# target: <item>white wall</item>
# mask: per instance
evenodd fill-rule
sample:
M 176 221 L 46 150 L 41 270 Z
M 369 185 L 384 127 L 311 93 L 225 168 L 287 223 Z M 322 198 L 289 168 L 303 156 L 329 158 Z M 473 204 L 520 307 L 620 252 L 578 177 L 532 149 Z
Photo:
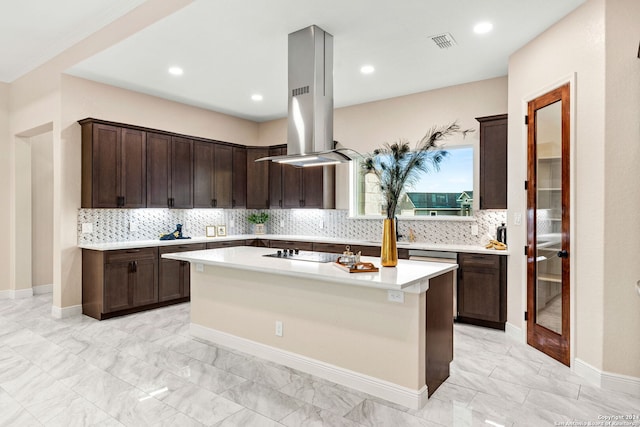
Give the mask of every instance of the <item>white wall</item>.
M 605 2 L 606 36 L 605 57 L 606 89 L 605 99 L 606 111 L 604 165 L 605 169 L 604 232 L 603 246 L 604 268 L 604 313 L 603 370 L 632 376 L 640 377 L 640 299 L 635 289 L 635 284 L 640 278 L 640 192 L 638 188 L 640 181 L 640 60 L 637 55 L 640 38 L 640 3 L 636 0 L 617 0 Z
M 9 184 L 10 180 L 11 161 L 8 150 L 2 148 L 8 147 L 9 143 L 9 85 L 4 83 L 0 82 L 0 184 L 0 200 L 10 200 Z M 11 246 L 9 239 L 0 239 L 0 296 L 5 291 L 9 291 L 10 283 L 9 275 Z M 0 209 L 0 224 L 10 224 L 10 219 L 8 204 L 3 204 L 6 206 Z
M 30 138 L 31 154 L 31 185 L 32 233 L 31 260 L 32 282 L 33 286 L 53 284 L 53 132 L 46 133 Z
M 572 188 L 574 214 L 571 219 L 575 228 L 571 240 L 574 280 L 575 321 L 571 333 L 575 341 L 574 356 L 597 369 L 640 378 L 640 299 L 634 293 L 634 282 L 640 278 L 639 255 L 640 225 L 637 213 L 640 209 L 635 173 L 640 159 L 638 118 L 640 114 L 640 60 L 636 58 L 640 35 L 637 23 L 640 18 L 640 6 L 636 0 L 609 2 L 602 0 L 590 0 L 514 54 L 509 61 L 509 212 L 510 244 L 522 248 L 526 243 L 526 224 L 516 228 L 513 223 L 514 214 L 526 212 L 526 194 L 521 183 L 526 179 L 526 129 L 522 122 L 524 102 L 568 77 L 575 74 L 575 91 L 571 100 L 575 114 L 572 124 L 575 139 L 572 147 L 574 184 Z M 522 320 L 526 291 L 526 258 L 513 255 L 509 264 L 508 321 L 517 326 L 526 326 Z M 511 285 L 519 282 L 521 287 Z

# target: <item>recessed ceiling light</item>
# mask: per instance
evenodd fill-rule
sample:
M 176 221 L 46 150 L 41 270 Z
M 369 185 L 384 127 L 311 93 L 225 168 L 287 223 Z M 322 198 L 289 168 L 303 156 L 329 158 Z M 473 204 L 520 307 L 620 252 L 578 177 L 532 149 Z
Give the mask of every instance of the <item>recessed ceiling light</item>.
M 480 34 L 484 34 L 490 32 L 493 28 L 493 24 L 489 22 L 483 22 L 476 24 L 473 29 L 475 33 Z
M 375 68 L 371 65 L 363 65 L 360 70 L 362 74 L 372 74 L 375 70 Z
M 170 67 L 168 71 L 170 74 L 178 76 L 183 74 L 183 69 L 179 67 L 175 66 L 171 67 Z
M 263 100 L 263 96 L 260 94 L 253 94 L 251 97 L 252 100 L 255 101 L 261 101 Z

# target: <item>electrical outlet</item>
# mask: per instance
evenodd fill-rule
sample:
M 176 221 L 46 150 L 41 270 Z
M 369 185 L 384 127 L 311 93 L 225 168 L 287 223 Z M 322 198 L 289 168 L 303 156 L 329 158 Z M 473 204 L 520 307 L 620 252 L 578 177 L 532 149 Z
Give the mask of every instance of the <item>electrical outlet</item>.
M 195 266 L 196 271 L 199 272 L 204 272 L 204 265 L 200 263 L 196 263 Z
M 236 220 L 232 219 L 230 221 L 230 227 L 235 227 L 235 221 Z
M 137 222 L 131 221 L 129 224 L 129 231 L 134 232 L 138 231 L 138 226 Z
M 281 220 L 280 223 L 280 227 L 283 228 L 284 228 L 285 224 L 284 220 Z
M 477 224 L 473 224 L 472 226 L 471 224 L 471 235 L 476 236 L 478 236 L 479 231 L 478 226 Z
M 282 321 L 278 321 L 278 319 L 275 323 L 275 335 L 281 337 L 283 336 L 283 325 Z
M 322 229 L 324 228 L 324 222 L 325 221 L 321 220 L 319 222 L 319 228 Z
M 93 233 L 93 224 L 91 223 L 82 223 L 82 228 L 81 230 L 83 234 L 89 234 Z
M 390 290 L 388 290 L 388 301 L 391 302 L 400 303 L 404 303 L 404 292 L 400 291 Z

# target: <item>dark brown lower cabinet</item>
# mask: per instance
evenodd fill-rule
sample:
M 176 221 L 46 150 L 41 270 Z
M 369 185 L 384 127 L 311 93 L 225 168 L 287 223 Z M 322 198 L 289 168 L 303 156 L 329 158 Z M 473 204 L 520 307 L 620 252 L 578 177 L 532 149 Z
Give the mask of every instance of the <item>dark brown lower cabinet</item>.
M 246 246 L 245 240 L 232 240 L 230 241 L 210 242 L 206 243 L 206 249 L 214 249 L 228 247 Z
M 452 283 L 454 272 L 450 272 L 429 280 L 429 288 L 426 294 L 426 349 L 425 353 L 426 363 L 426 381 L 429 397 L 449 377 L 450 369 L 450 363 L 453 359 L 453 320 L 450 309 L 453 299 L 453 290 Z
M 286 249 L 299 249 L 305 251 L 310 251 L 314 250 L 314 244 L 311 242 L 296 241 L 282 240 L 271 240 L 269 246 L 269 247 L 273 248 Z
M 459 253 L 458 258 L 459 268 L 458 272 L 457 317 L 458 322 L 469 323 L 504 330 L 506 319 L 506 256 L 483 254 Z
M 162 258 L 162 254 L 168 253 L 201 250 L 205 249 L 205 243 L 160 247 L 159 252 L 160 259 L 159 266 L 159 275 L 158 298 L 159 302 L 168 301 L 188 297 L 190 296 L 190 263 L 185 261 L 181 261 Z
M 137 311 L 139 307 L 147 306 L 158 303 L 158 252 L 156 247 L 109 251 L 99 251 L 83 250 L 83 313 L 100 320 L 114 315 Z

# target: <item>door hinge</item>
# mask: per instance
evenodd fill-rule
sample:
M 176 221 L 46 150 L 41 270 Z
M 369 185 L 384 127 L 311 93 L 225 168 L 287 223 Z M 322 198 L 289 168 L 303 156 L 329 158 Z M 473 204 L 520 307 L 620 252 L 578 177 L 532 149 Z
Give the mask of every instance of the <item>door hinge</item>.
M 524 189 L 527 190 L 528 190 L 528 181 L 524 181 Z
M 524 314 L 524 320 L 527 321 L 528 321 L 528 311 L 525 311 Z
M 528 255 L 528 247 L 526 246 L 524 246 L 524 255 Z
M 525 115 L 524 120 L 524 124 L 527 125 L 529 124 L 529 116 L 527 115 Z

